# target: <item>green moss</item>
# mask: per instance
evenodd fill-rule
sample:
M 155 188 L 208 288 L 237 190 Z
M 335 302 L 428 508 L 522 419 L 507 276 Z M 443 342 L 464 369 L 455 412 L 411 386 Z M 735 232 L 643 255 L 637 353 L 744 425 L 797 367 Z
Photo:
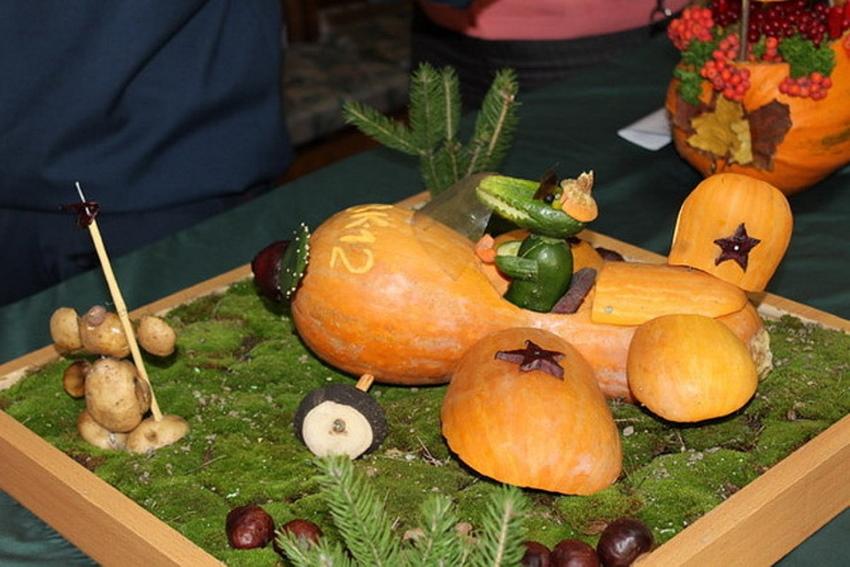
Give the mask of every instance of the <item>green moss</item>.
M 305 394 L 332 381 L 353 384 L 353 379 L 316 360 L 295 335 L 286 311 L 259 298 L 250 283 L 241 283 L 219 296 L 204 298 L 173 311 L 167 317 L 179 332 L 179 352 L 164 360 L 147 359 L 159 402 L 164 411 L 187 417 L 192 429 L 185 439 L 150 456 L 104 452 L 88 446 L 76 435 L 75 422 L 85 402 L 69 398 L 62 390 L 61 377 L 68 360 L 46 366 L 0 396 L 0 407 L 86 466 L 212 554 L 231 565 L 273 565 L 277 558 L 272 550 L 237 551 L 227 548 L 223 524 L 228 510 L 240 504 L 259 503 L 281 524 L 296 516 L 314 519 L 332 539 L 336 534 L 313 477 L 312 454 L 294 437 L 292 414 Z M 564 496 L 528 490 L 533 506 L 528 519 L 528 537 L 551 545 L 568 536 L 594 543 L 604 523 L 623 514 L 640 517 L 651 526 L 660 542 L 668 539 L 782 458 L 850 411 L 850 336 L 805 325 L 793 318 L 768 324 L 778 368 L 760 385 L 758 396 L 739 413 L 708 423 L 684 426 L 665 422 L 632 405 L 612 402 L 624 449 L 624 474 L 615 485 L 592 496 Z M 477 475 L 453 457 L 441 436 L 438 417 L 445 387 L 407 388 L 376 385 L 370 392 L 384 407 L 391 431 L 379 450 L 358 460 L 355 466 L 370 477 L 401 532 L 416 525 L 420 503 L 431 493 L 440 492 L 454 497 L 460 521 L 476 522 L 497 483 Z

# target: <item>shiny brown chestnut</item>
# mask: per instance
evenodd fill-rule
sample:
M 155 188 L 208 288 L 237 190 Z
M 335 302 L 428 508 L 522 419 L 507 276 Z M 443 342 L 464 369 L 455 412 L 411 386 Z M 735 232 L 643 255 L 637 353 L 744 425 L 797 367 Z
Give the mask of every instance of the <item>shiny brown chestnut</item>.
M 541 543 L 536 541 L 525 541 L 524 544 L 526 549 L 521 561 L 521 567 L 551 567 L 550 556 L 550 551 L 548 547 Z
M 595 549 L 582 541 L 574 539 L 565 539 L 558 543 L 553 549 L 551 553 L 551 567 L 600 567 L 600 560 Z
M 648 527 L 639 520 L 634 518 L 624 517 L 611 522 L 603 531 L 597 544 L 597 552 L 602 563 L 606 567 L 626 567 L 630 565 L 641 555 L 650 551 L 653 545 L 653 536 Z
M 251 504 L 237 507 L 231 510 L 226 517 L 225 527 L 229 545 L 236 549 L 250 549 L 264 547 L 273 539 L 275 530 L 273 519 L 261 506 Z
M 279 532 L 287 532 L 295 536 L 299 544 L 303 546 L 316 545 L 323 534 L 319 526 L 310 521 L 301 519 L 295 519 L 283 524 L 280 528 Z M 286 558 L 285 551 L 280 546 L 276 538 L 273 541 L 273 548 L 281 557 Z

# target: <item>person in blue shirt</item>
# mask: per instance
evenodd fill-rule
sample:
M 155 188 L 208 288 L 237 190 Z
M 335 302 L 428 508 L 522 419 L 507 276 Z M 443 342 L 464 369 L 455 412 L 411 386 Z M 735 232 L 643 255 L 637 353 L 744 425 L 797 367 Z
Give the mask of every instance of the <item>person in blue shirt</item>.
M 98 264 L 88 232 L 74 228 L 74 216 L 62 211 L 60 206 L 80 200 L 73 185 L 79 180 L 88 198 L 100 204 L 99 224 L 111 256 L 115 257 L 233 206 L 265 190 L 284 172 L 292 157 L 281 108 L 281 17 L 279 0 L 182 0 L 178 2 L 99 1 L 57 2 L 30 0 L 0 3 L 0 260 L 7 275 L 0 289 L 0 305 L 14 301 Z

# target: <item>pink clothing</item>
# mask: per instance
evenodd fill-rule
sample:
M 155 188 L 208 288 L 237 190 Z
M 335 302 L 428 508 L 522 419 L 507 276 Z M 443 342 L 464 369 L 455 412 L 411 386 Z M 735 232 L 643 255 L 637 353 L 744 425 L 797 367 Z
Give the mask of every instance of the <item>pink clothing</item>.
M 492 40 L 563 40 L 618 32 L 648 26 L 651 14 L 656 6 L 656 0 L 474 0 L 468 9 L 458 9 L 424 0 L 419 3 L 430 19 L 445 28 L 473 37 Z M 689 0 L 667 0 L 665 6 L 675 11 L 685 6 Z

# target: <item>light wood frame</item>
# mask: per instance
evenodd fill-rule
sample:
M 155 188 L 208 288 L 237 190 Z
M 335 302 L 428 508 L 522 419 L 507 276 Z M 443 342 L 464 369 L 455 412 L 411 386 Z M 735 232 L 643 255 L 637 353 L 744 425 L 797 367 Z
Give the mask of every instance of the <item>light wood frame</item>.
M 641 567 L 660 565 L 739 565 L 747 567 L 772 564 L 850 505 L 850 483 L 846 482 L 850 463 L 850 416 L 846 416 L 640 561 Z M 5 413 L 0 411 L 0 487 L 101 564 L 109 566 L 190 565 L 200 567 L 220 562 Z M 145 313 L 162 313 L 194 299 L 222 291 L 235 282 L 250 277 L 250 265 L 245 265 L 131 312 L 134 319 Z M 850 321 L 765 292 L 751 297 L 765 317 L 788 313 L 825 326 L 850 332 Z M 8 387 L 28 372 L 59 357 L 51 345 L 0 366 L 0 388 Z M 582 236 L 593 244 L 620 251 L 629 259 L 652 262 L 663 261 L 664 257 L 587 230 Z M 421 200 L 421 196 L 400 203 L 407 206 Z

